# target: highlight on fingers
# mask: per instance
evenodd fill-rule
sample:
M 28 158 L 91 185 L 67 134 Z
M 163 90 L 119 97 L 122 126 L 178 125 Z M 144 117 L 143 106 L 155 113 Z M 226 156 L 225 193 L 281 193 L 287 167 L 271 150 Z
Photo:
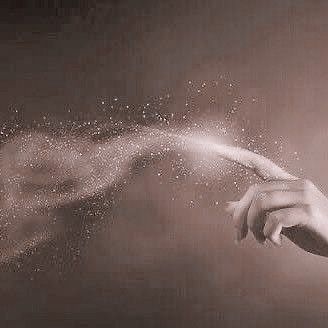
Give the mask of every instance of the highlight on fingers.
M 250 229 L 258 242 L 262 243 L 267 239 L 263 232 L 266 221 L 267 213 L 278 209 L 297 205 L 303 201 L 301 192 L 304 188 L 305 181 L 294 176 L 290 175 L 286 180 L 286 176 L 267 178 L 264 183 L 252 185 L 238 202 L 229 202 L 227 208 L 228 213 L 232 215 L 234 224 L 236 231 L 236 241 L 239 242 L 248 236 L 247 235 Z M 279 238 L 273 238 L 273 242 L 276 244 L 280 244 L 281 242 Z
M 274 245 L 281 246 L 281 235 L 283 228 L 287 228 L 300 225 L 301 226 L 305 224 L 307 217 L 307 209 L 311 202 L 313 197 L 313 184 L 307 180 L 298 179 L 291 181 L 273 181 L 251 186 L 239 202 L 230 202 L 228 206 L 229 213 L 232 214 L 234 225 L 236 229 L 236 241 L 239 242 L 247 236 L 249 230 L 252 232 L 255 238 L 259 243 L 263 243 L 267 240 L 271 241 Z

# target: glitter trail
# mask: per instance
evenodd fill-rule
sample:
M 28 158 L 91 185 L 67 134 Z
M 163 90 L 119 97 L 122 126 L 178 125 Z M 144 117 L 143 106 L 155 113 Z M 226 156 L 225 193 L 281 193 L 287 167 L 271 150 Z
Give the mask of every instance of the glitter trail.
M 220 144 L 191 133 L 169 131 L 151 128 L 139 127 L 129 134 L 117 137 L 109 141 L 101 142 L 94 142 L 82 138 L 56 137 L 41 133 L 29 133 L 17 136 L 7 142 L 1 149 L 1 173 L 0 177 L 1 189 L 1 228 L 6 227 L 7 235 L 1 236 L 0 247 L 0 263 L 7 262 L 39 244 L 52 238 L 58 231 L 49 223 L 51 215 L 47 214 L 60 207 L 94 196 L 109 188 L 113 188 L 130 174 L 133 163 L 139 159 L 147 156 L 158 158 L 164 154 L 172 151 L 188 153 L 193 152 L 216 155 L 227 160 L 241 165 L 253 171 L 264 180 L 275 179 L 296 179 L 294 177 L 268 159 L 262 156 L 241 148 Z M 17 233 L 21 228 L 35 218 L 39 218 L 37 231 L 31 236 Z
M 197 146 L 204 151 L 214 153 L 221 157 L 225 158 L 227 160 L 241 165 L 248 169 L 254 171 L 259 177 L 265 181 L 270 180 L 285 180 L 283 179 L 290 180 L 297 179 L 296 177 L 290 174 L 277 165 L 267 158 L 263 156 L 242 148 L 220 144 L 213 142 L 208 141 L 201 138 L 186 137 L 185 140 L 190 142 L 193 146 Z

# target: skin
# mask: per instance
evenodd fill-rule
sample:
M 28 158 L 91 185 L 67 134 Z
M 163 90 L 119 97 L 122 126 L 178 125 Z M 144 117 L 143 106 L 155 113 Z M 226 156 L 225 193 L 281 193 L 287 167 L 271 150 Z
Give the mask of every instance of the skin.
M 268 240 L 276 246 L 281 246 L 283 235 L 289 239 L 299 247 L 308 252 L 318 255 L 328 257 L 328 200 L 322 192 L 309 180 L 297 179 L 292 180 L 277 180 L 251 186 L 239 202 L 230 202 L 226 210 L 232 215 L 234 224 L 236 229 L 236 238 L 237 242 L 242 241 L 251 232 L 256 240 L 262 244 Z

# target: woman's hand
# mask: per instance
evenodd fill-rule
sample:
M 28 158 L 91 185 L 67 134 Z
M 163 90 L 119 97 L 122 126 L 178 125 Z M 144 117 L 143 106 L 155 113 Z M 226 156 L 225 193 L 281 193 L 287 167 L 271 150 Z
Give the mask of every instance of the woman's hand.
M 328 257 L 328 199 L 317 189 L 313 183 L 307 180 L 298 179 L 293 181 L 273 181 L 251 186 L 239 202 L 230 202 L 227 209 L 232 214 L 237 234 L 237 240 L 238 242 L 245 238 L 249 230 L 251 231 L 258 242 L 263 243 L 268 239 L 277 246 L 281 245 L 281 234 L 283 234 L 301 248 L 311 253 Z

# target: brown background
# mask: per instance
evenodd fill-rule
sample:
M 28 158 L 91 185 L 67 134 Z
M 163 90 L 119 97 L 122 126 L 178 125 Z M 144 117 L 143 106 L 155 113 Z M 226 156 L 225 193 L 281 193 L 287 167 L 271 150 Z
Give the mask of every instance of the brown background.
M 1 115 L 5 120 L 10 105 L 22 108 L 24 121 L 49 113 L 60 118 L 70 105 L 78 111 L 87 112 L 104 96 L 116 95 L 133 103 L 142 102 L 149 97 L 168 92 L 183 98 L 183 84 L 189 79 L 206 79 L 221 71 L 228 72 L 234 81 L 238 81 L 240 95 L 244 97 L 256 96 L 261 101 L 255 106 L 245 105 L 235 118 L 239 122 L 250 121 L 249 132 L 254 134 L 259 127 L 265 127 L 267 141 L 283 136 L 286 159 L 296 151 L 300 154 L 300 161 L 289 161 L 291 171 L 298 172 L 301 166 L 305 175 L 326 191 L 328 183 L 326 143 L 328 139 L 327 131 L 328 31 L 328 5 L 326 1 L 113 1 L 93 11 L 94 4 L 70 2 L 60 10 L 12 2 L 1 9 L 0 90 Z M 122 192 L 122 198 L 111 219 L 96 232 L 82 252 L 82 263 L 61 274 L 39 263 L 11 272 L 3 270 L 1 280 L 1 318 L 4 327 L 287 327 L 326 327 L 328 297 L 327 260 L 307 254 L 285 241 L 283 249 L 258 246 L 251 238 L 241 246 L 234 245 L 232 224 L 223 211 L 224 201 L 240 197 L 227 177 L 221 180 L 213 178 L 208 188 L 195 187 L 193 177 L 174 185 L 164 180 L 161 186 L 153 175 L 159 167 L 167 168 L 168 163 L 161 163 L 145 170 Z M 188 206 L 188 201 L 202 193 L 203 197 L 193 209 Z M 221 206 L 212 206 L 217 199 Z

